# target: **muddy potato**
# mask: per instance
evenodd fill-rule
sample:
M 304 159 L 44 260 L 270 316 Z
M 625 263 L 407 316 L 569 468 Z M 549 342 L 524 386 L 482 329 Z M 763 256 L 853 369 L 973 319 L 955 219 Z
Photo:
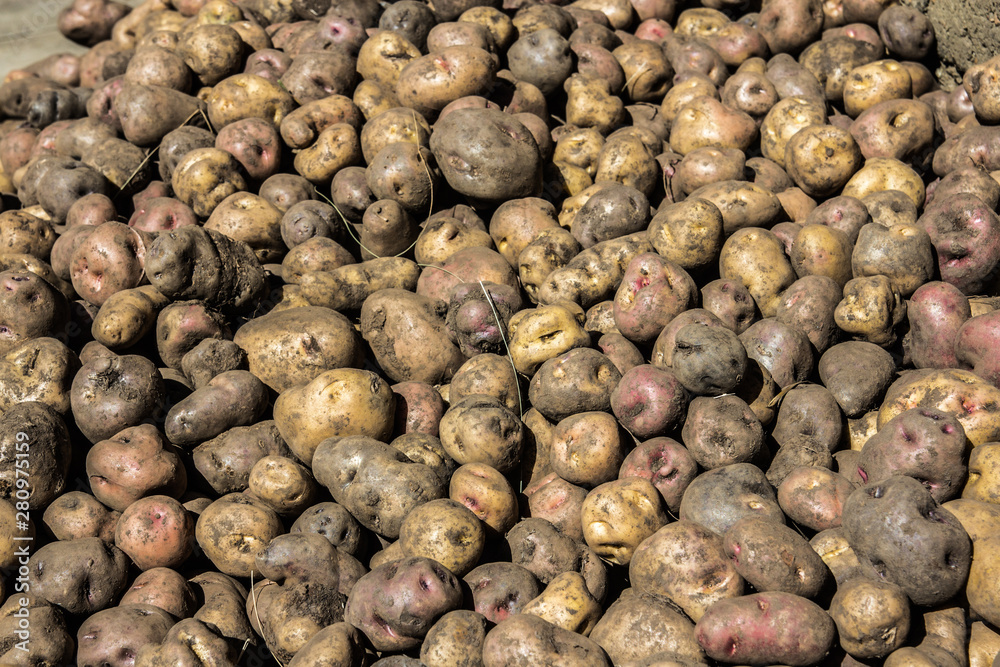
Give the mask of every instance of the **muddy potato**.
M 985 240 L 991 236 L 987 230 L 1000 226 L 1000 219 L 975 195 L 960 193 L 950 197 L 936 198 L 924 211 L 918 222 L 927 232 L 938 256 L 938 265 L 943 280 L 954 285 L 967 294 L 980 293 L 993 280 L 992 275 L 997 262 L 997 247 Z
M 617 600 L 611 604 L 589 636 L 601 646 L 616 665 L 653 665 L 688 666 L 703 663 L 704 655 L 695 638 L 693 623 L 678 612 L 660 597 L 642 592 L 633 587 L 625 589 Z
M 517 79 L 533 84 L 545 95 L 549 95 L 561 87 L 565 80 L 573 71 L 573 62 L 569 41 L 553 28 L 544 28 L 524 34 L 509 47 L 508 54 L 509 65 L 511 71 Z
M 679 329 L 674 336 L 675 348 L 672 355 L 671 371 L 691 394 L 718 396 L 729 392 L 741 382 L 747 363 L 747 353 L 736 334 L 725 327 L 716 327 L 693 323 Z
M 513 266 L 517 266 L 519 257 L 522 251 L 545 231 L 558 228 L 555 207 L 549 202 L 542 199 L 529 197 L 505 202 L 494 213 L 489 223 L 489 233 L 498 251 Z
M 519 614 L 500 623 L 487 634 L 483 647 L 483 664 L 487 667 L 498 667 L 505 664 L 515 656 L 524 665 L 552 665 L 560 667 L 574 665 L 585 667 L 604 667 L 611 664 L 602 648 L 595 642 L 573 631 L 564 629 L 541 618 L 530 614 Z
M 996 123 L 1000 118 L 1000 106 L 996 99 L 999 90 L 996 80 L 1000 66 L 1000 59 L 994 57 L 983 63 L 977 63 L 968 69 L 963 77 L 963 87 L 969 97 L 977 118 L 986 123 Z
M 364 527 L 391 539 L 398 537 L 401 524 L 411 510 L 424 502 L 445 496 L 444 483 L 433 469 L 421 463 L 415 463 L 398 450 L 366 436 L 348 436 L 340 438 L 329 438 L 320 443 L 313 458 L 313 472 L 318 482 L 328 488 L 336 501 L 348 509 Z M 374 495 L 380 498 L 379 504 L 371 505 L 368 499 Z
M 26 254 L 31 255 L 41 260 L 47 260 L 57 238 L 50 222 L 20 210 L 10 210 L 0 213 L 0 246 L 5 254 Z M 77 196 L 86 196 L 81 191 Z
M 251 469 L 248 480 L 248 491 L 281 515 L 297 514 L 314 503 L 319 490 L 308 469 L 289 457 L 268 455 L 258 460 Z
M 420 557 L 432 559 L 443 565 L 457 576 L 463 576 L 474 568 L 483 554 L 486 536 L 483 525 L 475 514 L 463 504 L 451 499 L 443 498 L 424 503 L 410 512 L 400 525 L 399 542 L 404 557 Z
M 583 248 L 589 248 L 601 242 L 641 231 L 648 225 L 650 216 L 648 199 L 643 192 L 626 184 L 608 183 L 597 188 L 575 214 L 570 230 Z M 600 174 L 601 164 L 605 149 L 611 144 L 610 140 L 605 145 L 598 159 L 598 174 Z
M 862 166 L 863 157 L 857 144 L 849 132 L 831 125 L 813 125 L 800 130 L 790 138 L 785 147 L 784 164 L 789 175 L 806 194 L 819 197 L 829 195 L 840 190 Z
M 736 463 L 709 471 L 696 478 L 687 489 L 681 503 L 680 518 L 698 522 L 721 535 L 738 520 L 747 516 L 759 516 L 784 524 L 784 517 L 777 503 L 773 487 L 769 483 L 760 469 L 750 463 Z
M 361 131 L 360 138 L 362 150 L 366 162 L 370 162 L 385 146 L 402 141 L 427 146 L 432 131 L 424 116 L 412 109 L 399 107 L 383 112 L 372 118 L 366 123 Z
M 797 52 L 816 38 L 820 32 L 824 21 L 821 0 L 804 0 L 786 3 L 779 0 L 765 0 L 762 4 L 760 14 L 756 26 L 767 42 L 769 48 L 772 53 Z
M 200 148 L 188 151 L 177 164 L 173 172 L 171 183 L 178 199 L 192 208 L 199 217 L 207 218 L 218 205 L 229 196 L 245 190 L 247 186 L 241 165 L 229 152 L 215 148 Z
M 842 330 L 860 340 L 864 340 L 886 347 L 895 342 L 897 335 L 895 329 L 902 321 L 906 313 L 905 301 L 886 276 L 877 275 L 869 277 L 854 278 L 844 286 L 844 297 L 835 311 L 835 321 Z
M 278 171 L 282 158 L 282 145 L 277 131 L 271 123 L 259 118 L 246 118 L 232 123 L 220 129 L 216 139 L 216 146 L 233 154 L 245 170 L 250 179 L 255 182 L 263 182 Z
M 763 317 L 772 317 L 776 310 L 780 293 L 794 282 L 795 276 L 794 271 L 784 252 L 781 242 L 773 233 L 765 229 L 749 227 L 735 231 L 724 243 L 719 258 L 720 274 L 723 279 L 736 279 L 743 283 L 753 297 Z
M 420 661 L 428 667 L 444 667 L 453 665 L 457 667 L 473 667 L 482 664 L 481 657 L 482 647 L 487 630 L 487 621 L 483 615 L 469 610 L 455 610 L 444 615 L 429 629 L 420 649 Z
M 855 68 L 850 71 L 844 85 L 843 97 L 846 114 L 856 119 L 861 113 L 880 102 L 910 97 L 912 93 L 912 84 L 908 70 L 895 60 L 878 60 Z
M 307 384 L 294 385 L 280 394 L 274 405 L 275 422 L 288 446 L 299 459 L 308 464 L 320 443 L 327 438 L 360 435 L 383 439 L 389 438 L 394 420 L 394 398 L 388 384 L 372 372 L 350 368 L 336 368 L 320 374 Z
M 82 491 L 72 491 L 54 498 L 43 514 L 43 522 L 57 540 L 71 540 L 86 537 L 98 537 L 110 544 L 114 542 L 114 528 L 120 512 L 110 510 L 92 495 Z M 10 564 L 6 559 L 14 554 L 13 541 L 10 548 L 1 552 L 6 554 L 2 562 Z M 10 517 L 14 516 L 14 506 L 10 504 Z M 28 530 L 33 530 L 33 524 Z
M 436 53 L 414 58 L 400 70 L 396 84 L 396 95 L 403 106 L 411 107 L 426 115 L 438 112 L 451 102 L 465 96 L 482 94 L 488 91 L 496 72 L 496 62 L 486 50 L 473 46 L 448 46 Z
M 563 534 L 579 542 L 583 542 L 584 536 L 582 518 L 582 505 L 588 493 L 587 489 L 567 481 L 552 472 L 525 488 L 524 493 L 528 499 L 528 513 L 530 517 L 543 519 L 549 522 Z
M 803 67 L 814 75 L 820 84 L 827 100 L 833 102 L 842 101 L 846 84 L 851 70 L 875 61 L 883 51 L 871 43 L 844 36 L 816 42 L 806 47 L 799 58 Z
M 520 374 L 531 375 L 546 361 L 574 348 L 589 346 L 590 336 L 583 328 L 584 312 L 574 304 L 555 304 L 520 311 L 508 322 L 509 334 L 508 343 L 515 367 Z
M 779 505 L 787 516 L 798 524 L 819 531 L 840 526 L 844 502 L 853 490 L 851 483 L 843 476 L 818 466 L 799 466 L 790 471 L 778 487 L 778 499 Z
M 430 147 L 444 177 L 452 188 L 476 201 L 495 202 L 536 195 L 541 189 L 541 158 L 537 144 L 528 129 L 514 118 L 497 110 L 468 108 L 452 112 L 436 124 L 430 140 Z M 519 167 L 514 174 L 509 166 L 515 164 Z
M 897 190 L 887 190 L 869 193 L 862 201 L 868 209 L 873 221 L 883 226 L 888 227 L 899 225 L 915 225 L 919 214 L 916 207 L 906 194 Z
M 694 99 L 680 108 L 671 126 L 670 145 L 674 151 L 683 155 L 695 149 L 710 146 L 725 148 L 735 148 L 745 152 L 757 135 L 757 126 L 753 119 L 744 112 L 731 109 L 712 97 L 703 96 Z
M 623 125 L 627 118 L 623 101 L 612 93 L 610 85 L 606 80 L 593 78 L 579 74 L 572 74 L 565 82 L 563 86 L 567 94 L 566 121 L 574 126 L 593 129 L 604 135 Z
M 71 388 L 71 407 L 78 428 L 92 443 L 112 437 L 125 428 L 136 425 L 157 414 L 162 414 L 165 397 L 165 388 L 162 377 L 152 362 L 138 355 L 124 355 L 112 357 L 97 357 L 83 364 L 74 379 Z
M 213 127 L 220 129 L 231 123 L 248 118 L 259 118 L 279 128 L 283 120 L 294 108 L 295 102 L 289 92 L 277 83 L 256 75 L 247 73 L 240 73 L 229 77 L 213 86 L 207 97 L 207 113 Z
M 842 194 L 862 199 L 869 194 L 876 191 L 893 189 L 903 191 L 919 209 L 923 204 L 925 196 L 925 189 L 922 180 L 912 168 L 895 158 L 886 158 L 874 157 L 866 160 L 864 164 L 851 178 L 843 188 Z
M 66 414 L 70 407 L 70 391 L 72 380 L 80 366 L 79 359 L 66 345 L 54 338 L 42 337 L 27 340 L 13 347 L 0 361 L 0 406 L 0 412 L 8 410 L 22 402 L 35 401 L 45 404 L 61 414 Z
M 713 398 L 701 397 L 695 398 L 688 408 L 682 431 L 683 442 L 691 456 L 702 467 L 709 470 L 736 463 L 752 461 L 760 454 L 764 441 L 763 426 L 744 400 L 733 394 Z
M 261 501 L 249 495 L 234 493 L 218 498 L 202 512 L 195 525 L 195 536 L 198 544 L 219 571 L 235 577 L 247 577 L 256 569 L 255 560 L 258 554 L 262 553 L 273 539 L 284 532 L 280 518 L 273 510 Z
M 367 544 L 369 535 L 346 508 L 334 502 L 323 502 L 304 510 L 296 519 L 289 529 L 290 533 L 303 532 L 316 533 L 322 535 L 334 545 L 339 552 L 352 555 L 359 554 Z
M 581 514 L 585 542 L 600 556 L 613 564 L 628 565 L 640 543 L 667 523 L 668 519 L 658 490 L 648 481 L 638 478 L 625 478 L 604 483 L 592 489 L 583 502 Z
M 97 537 L 87 537 L 75 540 L 52 542 L 40 548 L 31 555 L 29 566 L 29 586 L 33 594 L 72 613 L 89 614 L 108 607 L 125 588 L 127 581 L 128 558 L 125 553 L 113 545 L 105 543 Z
M 723 536 L 724 549 L 727 556 L 733 559 L 738 573 L 759 592 L 780 591 L 808 598 L 815 597 L 826 582 L 828 570 L 822 559 L 799 533 L 790 527 L 760 517 L 747 517 L 734 524 Z
M 626 82 L 625 91 L 633 102 L 660 102 L 669 88 L 674 74 L 674 69 L 663 50 L 657 44 L 643 40 L 623 45 L 611 51 L 623 69 Z
M 252 248 L 259 261 L 263 263 L 278 263 L 288 250 L 282 239 L 281 228 L 282 214 L 276 207 L 261 197 L 247 192 L 237 192 L 219 202 L 203 226 L 207 229 L 218 231 L 233 239 L 242 241 Z
M 711 147 L 705 147 L 690 152 L 677 164 L 671 182 L 672 187 L 679 188 L 684 194 L 689 195 L 702 186 L 721 181 L 742 179 L 745 171 L 745 155 L 737 149 L 723 149 Z
M 636 550 L 629 565 L 629 577 L 637 592 L 666 598 L 681 609 L 696 623 L 710 606 L 721 600 L 743 595 L 744 581 L 724 552 L 722 538 L 702 525 L 683 519 L 664 526 L 642 542 Z
M 970 454 L 968 479 L 961 493 L 961 498 L 990 503 L 995 503 L 1000 496 L 996 476 L 996 461 L 998 448 L 996 443 L 984 443 L 974 448 Z
M 442 444 L 450 456 L 460 464 L 475 463 L 485 463 L 505 474 L 513 470 L 517 464 L 524 446 L 525 430 L 523 422 L 497 398 L 480 394 L 473 394 L 452 405 L 440 420 L 440 435 Z
M 830 613 L 837 625 L 841 646 L 853 656 L 862 659 L 883 657 L 901 646 L 905 642 L 910 626 L 910 603 L 903 590 L 894 584 L 858 577 L 845 582 L 838 590 L 831 603 Z
M 576 348 L 564 354 L 546 361 L 534 375 L 529 386 L 529 399 L 532 405 L 551 421 L 558 421 L 577 412 L 611 409 L 611 393 L 621 380 L 621 374 L 606 355 L 590 348 Z

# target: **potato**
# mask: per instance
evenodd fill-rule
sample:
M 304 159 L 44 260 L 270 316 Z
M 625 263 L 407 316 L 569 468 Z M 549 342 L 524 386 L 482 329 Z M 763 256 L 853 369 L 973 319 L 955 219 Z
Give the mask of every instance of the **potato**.
M 98 537 L 107 543 L 113 543 L 115 524 L 121 512 L 110 510 L 90 494 L 80 491 L 72 491 L 56 497 L 46 509 L 43 515 L 43 522 L 58 540 L 70 540 L 85 537 Z M 13 554 L 13 541 L 11 543 L 10 554 Z M 28 530 L 34 530 L 32 525 Z
M 171 184 L 178 199 L 191 207 L 198 216 L 207 218 L 220 203 L 231 195 L 246 190 L 247 186 L 242 167 L 233 155 L 226 151 L 214 148 L 199 148 L 189 151 L 177 164 L 172 173 Z
M 837 306 L 834 315 L 838 328 L 860 339 L 886 347 L 892 345 L 896 339 L 896 328 L 902 321 L 905 316 L 905 302 L 888 277 L 880 274 L 874 276 L 857 278 L 849 281 L 844 285 L 844 297 Z
M 443 498 L 424 503 L 409 513 L 400 526 L 399 542 L 404 557 L 422 557 L 434 560 L 443 565 L 457 576 L 463 576 L 475 567 L 483 553 L 486 535 L 482 524 L 474 513 L 464 505 L 454 500 Z
M 152 146 L 160 143 L 167 134 L 175 130 L 199 112 L 204 113 L 205 106 L 203 102 L 168 84 L 172 81 L 142 81 L 136 76 L 130 77 L 126 74 L 126 82 L 112 103 L 120 121 L 124 137 L 130 142 L 138 146 Z M 162 52 L 175 61 L 174 66 L 179 65 L 178 76 L 190 77 L 190 70 L 184 65 L 179 56 L 155 47 L 150 47 Z M 144 109 L 156 108 L 158 112 L 152 119 Z M 142 67 L 142 63 L 133 58 L 137 62 L 136 67 Z M 145 57 L 140 50 L 140 57 Z
M 842 100 L 849 73 L 855 68 L 873 62 L 883 53 L 879 47 L 869 42 L 860 40 L 844 35 L 812 43 L 803 50 L 799 59 L 803 67 L 814 75 L 820 84 L 827 100 L 832 101 Z
M 746 286 L 764 317 L 773 316 L 777 306 L 778 294 L 794 282 L 794 272 L 781 247 L 780 242 L 774 234 L 765 229 L 750 227 L 738 230 L 727 239 L 722 248 L 719 259 L 721 277 L 725 279 L 738 279 Z
M 910 296 L 922 285 L 930 281 L 933 276 L 934 264 L 930 236 L 916 225 L 895 225 L 888 228 L 872 222 L 860 229 L 851 261 L 855 277 L 882 275 L 889 277 L 893 288 L 905 296 Z
M 972 239 L 981 237 L 990 238 L 990 230 L 1000 225 L 1000 218 L 976 196 L 969 194 L 956 194 L 950 197 L 936 198 L 925 210 L 918 222 L 928 233 L 937 253 L 942 280 L 954 285 L 967 294 L 979 294 L 993 281 L 992 274 L 1000 258 L 1000 249 L 988 242 L 971 243 Z
M 318 445 L 326 438 L 350 435 L 362 435 L 382 439 L 389 438 L 394 420 L 394 398 L 388 384 L 372 372 L 349 368 L 336 368 L 320 374 L 307 384 L 296 385 L 282 392 L 275 402 L 274 411 L 276 425 L 293 453 L 306 463 L 310 462 Z
M 725 556 L 721 537 L 699 524 L 682 519 L 663 527 L 642 542 L 636 550 L 629 566 L 629 575 L 636 592 L 670 600 L 696 622 L 703 616 L 706 610 L 720 600 L 738 597 L 743 594 L 744 582 L 731 561 Z
M 692 458 L 705 469 L 713 469 L 736 463 L 752 461 L 761 453 L 764 440 L 762 424 L 746 403 L 737 396 L 729 394 L 711 398 L 698 396 L 691 402 L 683 425 L 682 436 L 685 445 Z
M 910 627 L 911 616 L 909 600 L 901 588 L 888 582 L 877 581 L 862 577 L 856 577 L 845 582 L 838 589 L 831 603 L 830 614 L 836 624 L 842 647 L 853 657 L 862 659 L 883 657 L 900 647 L 906 640 Z
M 760 127 L 760 144 L 763 155 L 784 169 L 786 165 L 785 160 L 787 146 L 792 137 L 804 128 L 812 126 L 823 126 L 827 119 L 825 107 L 813 99 L 796 96 L 785 98 L 775 104 L 764 118 Z
M 150 495 L 135 501 L 125 509 L 116 524 L 115 535 L 115 545 L 128 555 L 136 566 L 143 570 L 159 567 L 179 567 L 192 553 L 196 519 L 176 500 L 168 496 Z
M 546 520 L 563 534 L 579 542 L 583 542 L 584 538 L 582 519 L 582 511 L 583 503 L 588 493 L 587 489 L 567 481 L 552 472 L 525 488 L 524 493 L 528 499 L 529 516 Z
M 774 490 L 760 469 L 749 463 L 736 463 L 709 471 L 696 478 L 688 487 L 682 499 L 680 510 L 680 519 L 698 522 L 721 535 L 740 519 L 749 516 L 758 516 L 784 524 L 784 517 L 777 502 Z
M 1000 397 L 993 397 L 997 389 L 974 374 L 964 370 L 950 369 L 928 369 L 904 372 L 889 388 L 878 414 L 879 429 L 900 413 L 915 407 L 933 408 L 955 415 L 963 427 L 967 438 L 973 446 L 1000 440 L 1000 434 L 993 406 L 1000 401 Z
M 788 141 L 785 147 L 784 166 L 795 183 L 808 195 L 815 197 L 827 196 L 841 190 L 861 167 L 864 161 L 861 151 L 854 139 L 848 131 L 831 125 L 812 125 L 799 130 Z M 823 160 L 816 159 L 819 154 L 826 156 Z
M 153 606 L 163 610 L 177 618 L 188 618 L 196 611 L 196 602 L 192 586 L 175 570 L 168 568 L 152 568 L 137 576 L 120 601 L 120 605 L 140 604 Z
M 590 491 L 583 503 L 582 510 L 583 531 L 586 542 L 598 555 L 615 564 L 626 565 L 631 561 L 636 549 L 644 540 L 668 522 L 658 490 L 649 482 L 640 478 L 624 478 L 601 484 Z
M 930 605 L 948 600 L 962 587 L 968 574 L 972 550 L 970 539 L 953 514 L 941 508 L 919 481 L 901 474 L 854 490 L 845 504 L 843 522 L 844 531 L 867 576 L 880 578 L 900 586 L 915 604 Z
M 805 598 L 782 592 L 766 592 L 718 602 L 696 623 L 695 632 L 699 643 L 709 657 L 742 662 L 799 665 L 815 664 L 825 655 L 831 646 L 835 635 L 835 626 L 829 615 L 819 606 Z
M 779 591 L 809 598 L 817 596 L 826 581 L 828 570 L 820 557 L 809 545 L 805 538 L 791 528 L 763 518 L 750 516 L 740 520 L 730 527 L 723 536 L 725 554 L 734 560 L 736 571 L 759 592 Z
M 250 371 L 275 391 L 282 392 L 297 384 L 309 382 L 322 373 L 339 368 L 351 368 L 360 365 L 361 351 L 359 338 L 346 317 L 327 308 L 308 306 L 253 319 L 236 331 L 233 341 L 247 352 Z
M 124 429 L 113 437 L 96 443 L 87 453 L 86 468 L 91 487 L 97 499 L 114 510 L 123 511 L 142 497 L 153 495 L 165 495 L 177 498 L 181 496 L 186 488 L 187 475 L 177 449 L 170 444 L 155 427 L 149 423 Z
M 71 405 L 75 420 L 82 433 L 92 442 L 107 439 L 127 427 L 137 425 L 162 409 L 165 396 L 165 389 L 162 377 L 150 360 L 137 355 L 125 355 L 116 357 L 98 357 L 84 364 L 74 378 L 71 389 Z
M 541 590 L 538 580 L 533 573 L 521 566 L 508 562 L 499 561 L 479 566 L 465 576 L 463 581 L 471 588 L 473 604 L 476 612 L 482 614 L 489 622 L 497 623 L 520 612 L 526 604 L 537 597 Z
M 753 119 L 744 112 L 731 109 L 712 97 L 702 96 L 694 99 L 679 109 L 672 125 L 670 137 L 670 146 L 676 152 L 682 155 L 702 147 L 734 148 L 746 152 L 757 133 L 757 126 Z
M 237 577 L 247 577 L 256 570 L 255 560 L 258 554 L 262 553 L 272 540 L 283 533 L 283 526 L 277 514 L 260 500 L 246 494 L 232 493 L 220 497 L 205 509 L 197 519 L 195 527 L 195 536 L 197 543 L 219 572 Z
M 365 436 L 348 436 L 341 438 L 329 438 L 321 442 L 313 458 L 313 473 L 319 483 L 328 488 L 336 501 L 347 508 L 363 526 L 391 539 L 397 538 L 404 518 L 412 509 L 426 501 L 444 497 L 444 483 L 430 466 L 413 462 L 402 453 L 381 442 Z M 381 499 L 379 504 L 371 505 L 367 500 L 375 495 Z
M 824 386 L 828 388 L 847 417 L 857 417 L 876 406 L 893 379 L 895 367 L 892 359 L 888 352 L 873 344 L 861 341 L 848 341 L 829 348 L 820 358 L 817 369 Z
M 449 665 L 466 666 L 481 665 L 482 646 L 487 630 L 486 618 L 480 614 L 467 610 L 455 610 L 444 615 L 429 629 L 421 645 L 420 660 L 429 667 L 443 667 Z
M 43 599 L 72 613 L 92 613 L 108 607 L 125 588 L 128 558 L 118 547 L 104 543 L 97 536 L 68 541 L 52 542 L 40 548 L 31 555 L 29 566 L 29 585 L 32 592 Z
M 410 557 L 374 569 L 359 580 L 345 610 L 345 620 L 359 628 L 378 650 L 404 650 L 416 647 L 440 616 L 459 607 L 463 598 L 458 580 L 444 565 L 428 558 Z M 383 590 L 387 595 L 379 595 Z
M 561 572 L 574 571 L 580 572 L 586 580 L 590 593 L 599 600 L 603 600 L 607 590 L 607 572 L 602 562 L 590 548 L 560 532 L 554 525 L 544 519 L 533 517 L 519 521 L 506 535 L 506 540 L 511 551 L 512 562 L 529 570 L 545 585 Z
M 583 636 L 560 627 L 531 614 L 519 614 L 499 624 L 487 634 L 483 647 L 483 664 L 489 667 L 501 665 L 515 655 L 524 665 L 558 665 L 605 666 L 611 664 L 600 646 Z
M 139 663 L 159 667 L 174 664 L 178 661 L 185 661 L 181 664 L 198 664 L 194 661 L 201 661 L 203 655 L 222 660 L 236 661 L 238 652 L 236 647 L 217 634 L 202 621 L 191 618 L 180 621 L 167 631 L 160 645 L 148 644 L 139 648 L 136 659 Z
M 22 402 L 35 401 L 46 405 L 61 414 L 68 413 L 70 406 L 70 391 L 72 380 L 80 366 L 79 359 L 66 345 L 54 338 L 43 337 L 26 340 L 12 348 L 0 362 L 0 397 L 0 414 Z

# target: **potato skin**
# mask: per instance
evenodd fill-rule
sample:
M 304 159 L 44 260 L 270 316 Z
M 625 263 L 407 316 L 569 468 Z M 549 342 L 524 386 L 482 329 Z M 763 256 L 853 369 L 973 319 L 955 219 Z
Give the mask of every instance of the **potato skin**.
M 822 560 L 799 533 L 787 526 L 757 517 L 747 517 L 734 524 L 723 536 L 726 555 L 734 560 L 737 571 L 759 592 L 780 591 L 808 598 L 815 597 L 826 582 L 828 571 Z
M 541 665 L 592 667 L 610 667 L 611 663 L 601 647 L 595 642 L 581 635 L 559 627 L 531 614 L 518 614 L 500 623 L 487 634 L 483 647 L 483 664 L 487 667 L 497 667 L 508 664 L 515 658 L 518 664 L 532 667 Z
M 708 656 L 714 659 L 745 664 L 759 664 L 810 665 L 819 663 L 831 648 L 835 633 L 834 622 L 822 608 L 807 599 L 784 592 L 767 592 L 721 601 L 708 610 L 696 624 L 695 631 L 698 641 Z

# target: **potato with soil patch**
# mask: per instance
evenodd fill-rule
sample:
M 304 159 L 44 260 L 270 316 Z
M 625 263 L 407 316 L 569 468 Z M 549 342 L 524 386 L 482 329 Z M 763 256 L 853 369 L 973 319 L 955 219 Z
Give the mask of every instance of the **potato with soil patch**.
M 692 458 L 702 467 L 709 470 L 737 463 L 754 461 L 764 447 L 764 434 L 762 425 L 745 401 L 734 395 L 728 394 L 711 398 L 701 396 L 694 399 L 689 406 L 682 430 L 683 441 Z
M 497 398 L 480 394 L 474 394 L 452 405 L 440 420 L 440 435 L 442 444 L 450 456 L 460 464 L 473 463 L 485 463 L 505 474 L 514 469 L 518 462 L 524 445 L 525 429 L 523 422 Z
M 993 242 L 994 235 L 1000 227 L 1000 218 L 975 195 L 961 193 L 946 197 L 935 198 L 917 222 L 928 234 L 936 252 L 942 280 L 956 286 L 966 294 L 978 294 L 988 290 L 995 281 L 995 272 L 1000 259 L 1000 246 Z
M 655 339 L 666 324 L 679 314 L 693 306 L 697 299 L 697 289 L 693 279 L 679 266 L 655 253 L 643 253 L 633 258 L 628 265 L 614 299 L 614 317 L 616 328 L 628 339 L 639 344 L 647 343 Z
M 313 473 L 319 483 L 328 488 L 336 501 L 348 509 L 363 526 L 390 539 L 398 538 L 401 524 L 407 514 L 422 503 L 445 496 L 445 484 L 433 469 L 423 464 L 413 462 L 401 452 L 383 443 L 366 436 L 348 436 L 326 439 L 317 447 L 312 461 Z M 378 498 L 379 502 L 372 504 L 370 498 Z
M 242 370 L 233 370 L 222 373 L 172 407 L 166 416 L 164 431 L 172 443 L 180 445 L 192 445 L 212 438 L 233 427 L 250 425 L 258 420 L 268 406 L 269 400 L 266 386 L 252 373 Z
M 466 359 L 455 344 L 441 342 L 447 339 L 444 316 L 445 304 L 401 289 L 390 288 L 377 291 L 365 300 L 361 314 L 361 334 L 372 346 L 379 364 L 390 378 L 397 382 L 410 380 L 435 382 L 448 381 Z M 428 356 L 430 350 L 437 351 Z
M 611 409 L 611 396 L 622 376 L 606 356 L 590 348 L 578 348 L 546 361 L 533 376 L 529 389 L 529 399 L 532 405 L 551 421 L 558 421 L 575 413 L 584 411 L 607 410 Z
M 346 599 L 338 590 L 340 577 L 336 548 L 320 535 L 299 533 L 280 536 L 271 541 L 256 557 L 255 569 L 266 578 L 260 581 L 247 601 L 246 613 L 277 659 L 289 660 L 321 629 L 343 620 Z
M 855 577 L 840 585 L 831 603 L 830 614 L 837 626 L 841 645 L 851 656 L 860 659 L 881 658 L 903 645 L 910 629 L 911 615 L 909 599 L 901 588 L 889 582 L 877 581 L 862 577 Z
M 774 490 L 760 469 L 749 463 L 736 463 L 709 471 L 696 478 L 688 487 L 681 502 L 680 519 L 698 522 L 721 535 L 740 519 L 749 516 L 758 516 L 784 524 L 784 516 L 778 505 Z
M 611 664 L 602 648 L 593 641 L 575 632 L 567 630 L 531 614 L 519 614 L 500 623 L 487 634 L 483 647 L 483 664 L 487 667 L 498 667 L 507 663 L 514 656 L 524 665 L 552 665 L 560 667 L 574 665 L 585 667 L 604 667 Z
M 151 361 L 138 355 L 124 355 L 108 357 L 98 357 L 84 364 L 74 378 L 71 390 L 71 404 L 75 420 L 82 433 L 93 443 L 109 438 L 125 428 L 136 425 L 157 414 L 162 414 L 165 392 L 162 376 Z
M 61 414 L 68 413 L 70 406 L 70 390 L 72 381 L 80 365 L 79 359 L 66 345 L 54 338 L 43 337 L 27 340 L 13 347 L 0 361 L 0 414 L 23 402 L 34 401 L 45 404 Z
M 601 484 L 590 491 L 583 503 L 581 513 L 585 541 L 599 556 L 614 564 L 628 565 L 640 543 L 667 523 L 668 519 L 659 493 L 652 483 L 640 478 L 624 478 Z

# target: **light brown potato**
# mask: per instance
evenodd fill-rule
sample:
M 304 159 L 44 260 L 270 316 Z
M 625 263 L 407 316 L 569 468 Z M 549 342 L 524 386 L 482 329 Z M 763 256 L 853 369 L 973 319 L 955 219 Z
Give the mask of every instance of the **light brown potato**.
M 601 484 L 590 491 L 583 503 L 581 514 L 584 538 L 588 545 L 600 556 L 611 563 L 628 566 L 638 545 L 668 522 L 668 518 L 658 490 L 648 481 L 634 476 Z
M 735 279 L 742 282 L 753 297 L 763 317 L 772 317 L 776 312 L 780 293 L 795 281 L 795 273 L 780 241 L 772 232 L 761 228 L 748 227 L 737 231 L 728 238 L 722 248 L 719 259 L 721 277 L 725 279 Z

